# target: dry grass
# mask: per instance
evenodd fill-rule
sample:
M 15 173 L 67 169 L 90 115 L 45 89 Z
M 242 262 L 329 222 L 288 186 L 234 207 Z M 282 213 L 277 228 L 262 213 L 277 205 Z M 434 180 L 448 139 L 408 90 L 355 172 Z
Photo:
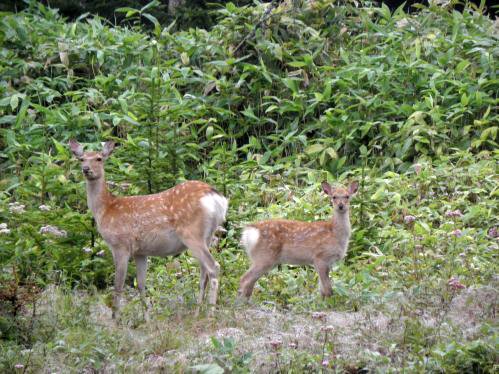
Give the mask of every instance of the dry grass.
M 265 305 L 220 306 L 216 317 L 194 317 L 194 310 L 180 306 L 172 316 L 153 309 L 152 320 L 146 323 L 143 319 L 140 304 L 132 299 L 126 306 L 122 323 L 118 325 L 111 319 L 111 314 L 102 295 L 77 292 L 67 294 L 54 287 L 48 288 L 40 299 L 37 318 L 41 321 L 57 324 L 54 338 L 55 346 L 35 346 L 30 361 L 34 372 L 70 372 L 77 368 L 82 371 L 111 373 L 126 370 L 137 372 L 183 372 L 193 365 L 217 362 L 221 366 L 236 365 L 239 359 L 249 352 L 251 356 L 247 369 L 256 374 L 286 370 L 344 370 L 403 367 L 410 354 L 409 344 L 417 343 L 423 348 L 430 347 L 439 341 L 475 339 L 480 336 L 480 328 L 484 323 L 495 324 L 499 288 L 491 285 L 487 287 L 471 288 L 454 293 L 446 305 L 436 303 L 422 309 L 407 305 L 408 298 L 401 294 L 388 303 L 366 305 L 356 312 L 325 310 L 321 312 L 299 313 Z M 234 349 L 229 352 L 222 352 L 213 345 L 212 337 L 223 343 L 226 338 L 234 343 Z M 321 366 L 323 358 L 329 361 L 325 367 Z M 38 357 L 43 351 L 47 358 Z

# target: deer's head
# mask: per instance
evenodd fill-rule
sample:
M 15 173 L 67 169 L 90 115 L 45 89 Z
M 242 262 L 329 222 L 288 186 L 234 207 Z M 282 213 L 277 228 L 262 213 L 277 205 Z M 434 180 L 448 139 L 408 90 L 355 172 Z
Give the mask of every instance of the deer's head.
M 323 191 L 327 194 L 330 200 L 331 204 L 334 209 L 335 213 L 348 213 L 349 209 L 349 203 L 352 196 L 357 192 L 358 188 L 358 182 L 355 181 L 351 183 L 347 189 L 340 187 L 332 187 L 329 183 L 324 181 L 322 184 Z
M 91 181 L 101 179 L 104 175 L 104 161 L 110 156 L 116 144 L 112 141 L 105 142 L 102 152 L 98 152 L 92 151 L 84 152 L 83 146 L 76 141 L 72 139 L 69 143 L 70 148 L 75 157 L 81 162 L 81 168 L 84 175 L 86 179 Z

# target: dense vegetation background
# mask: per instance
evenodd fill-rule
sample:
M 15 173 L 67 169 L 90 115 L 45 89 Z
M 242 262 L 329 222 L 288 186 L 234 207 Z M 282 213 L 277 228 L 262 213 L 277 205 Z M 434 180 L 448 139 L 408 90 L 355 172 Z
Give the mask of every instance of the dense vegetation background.
M 459 13 L 449 5 L 420 6 L 415 14 L 368 4 L 326 1 L 281 3 L 269 14 L 267 4 L 239 7 L 230 2 L 218 10 L 216 24 L 208 31 L 198 28 L 174 32 L 174 25 L 161 24 L 152 13 L 154 6 L 119 10 L 126 19 L 122 26 L 110 26 L 101 18 L 87 14 L 68 22 L 54 10 L 33 1 L 20 14 L 3 13 L 0 22 L 0 363 L 1 371 L 130 370 L 184 371 L 204 363 L 198 370 L 334 371 L 382 368 L 396 370 L 494 372 L 498 365 L 497 311 L 498 81 L 498 25 L 471 4 Z M 231 199 L 226 234 L 212 251 L 222 266 L 219 318 L 193 318 L 198 276 L 198 265 L 187 254 L 173 259 L 150 258 L 148 290 L 154 309 L 154 323 L 144 323 L 136 298 L 130 297 L 122 327 L 108 322 L 108 297 L 114 271 L 111 255 L 97 233 L 87 209 L 83 178 L 66 145 L 71 137 L 87 144 L 89 149 L 100 149 L 100 141 L 114 139 L 120 146 L 105 166 L 110 187 L 118 195 L 158 192 L 187 179 L 205 179 Z M 347 259 L 332 270 L 335 295 L 328 301 L 318 298 L 316 274 L 310 269 L 286 266 L 261 279 L 254 296 L 256 310 L 233 305 L 239 279 L 249 264 L 237 241 L 243 223 L 272 216 L 306 220 L 327 219 L 332 212 L 318 185 L 325 179 L 340 183 L 356 179 L 362 184 L 352 208 L 353 235 Z M 133 285 L 134 267 L 130 267 L 128 284 Z
M 60 15 L 72 21 L 86 13 L 97 15 L 106 19 L 113 24 L 126 24 L 127 21 L 124 13 L 117 11 L 118 9 L 127 7 L 130 8 L 140 9 L 147 5 L 154 4 L 148 7 L 148 13 L 156 18 L 161 24 L 166 25 L 174 21 L 173 30 L 183 29 L 187 29 L 191 27 L 196 27 L 211 28 L 216 22 L 216 10 L 230 1 L 224 0 L 155 0 L 151 2 L 144 0 L 42 0 L 41 3 L 52 8 L 57 9 Z M 29 2 L 22 0 L 4 0 L 0 6 L 0 11 L 9 11 L 13 12 L 20 11 L 29 6 Z M 242 6 L 252 4 L 252 0 L 236 0 L 231 2 L 238 6 Z

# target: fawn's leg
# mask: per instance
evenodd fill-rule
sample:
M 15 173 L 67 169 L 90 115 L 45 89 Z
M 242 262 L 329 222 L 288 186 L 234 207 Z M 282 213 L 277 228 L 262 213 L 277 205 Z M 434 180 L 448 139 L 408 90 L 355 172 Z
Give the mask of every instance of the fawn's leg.
M 242 277 L 240 281 L 240 285 L 238 295 L 246 298 L 250 297 L 253 291 L 254 286 L 256 282 L 259 278 L 270 270 L 274 265 L 270 263 L 266 263 L 260 264 L 255 262 L 246 273 Z
M 328 297 L 332 295 L 332 289 L 331 282 L 329 278 L 329 274 L 330 268 L 329 264 L 326 263 L 319 260 L 318 260 L 314 262 L 314 267 L 316 270 L 319 276 L 320 286 L 320 292 L 323 297 Z

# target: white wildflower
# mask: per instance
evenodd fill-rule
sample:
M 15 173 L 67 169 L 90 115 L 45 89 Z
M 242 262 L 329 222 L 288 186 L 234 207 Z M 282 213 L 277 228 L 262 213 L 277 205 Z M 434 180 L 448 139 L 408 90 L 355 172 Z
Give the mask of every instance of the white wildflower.
M 0 225 L 0 229 L 6 229 L 7 227 L 7 223 L 1 223 Z
M 43 204 L 39 206 L 39 209 L 42 211 L 50 211 L 51 209 L 51 207 L 47 205 Z
M 396 22 L 396 27 L 400 29 L 404 28 L 405 27 L 409 24 L 409 22 L 407 18 L 403 18 Z
M 450 3 L 450 1 L 448 0 L 432 0 L 430 3 L 430 5 L 434 5 L 444 7 L 448 6 Z
M 10 203 L 8 204 L 10 213 L 20 214 L 25 212 L 25 205 L 21 204 L 17 202 L 13 202 L 15 203 Z
M 6 234 L 10 234 L 11 230 L 7 228 L 3 228 L 1 229 L 0 230 L 0 235 L 4 234 L 8 235 Z
M 105 252 L 106 251 L 102 250 L 98 252 L 97 251 L 96 256 L 103 257 L 105 253 Z
M 419 175 L 422 169 L 422 165 L 418 163 L 414 164 L 413 166 L 416 174 Z
M 67 237 L 67 232 L 64 230 L 63 230 L 51 225 L 46 225 L 48 226 L 42 226 L 39 231 L 41 235 L 42 234 L 49 234 L 53 235 L 57 237 Z
M 84 253 L 91 253 L 93 252 L 92 248 L 88 247 L 84 247 L 83 249 Z
M 128 190 L 130 188 L 131 184 L 132 183 L 123 182 L 119 184 L 119 188 L 124 191 Z

